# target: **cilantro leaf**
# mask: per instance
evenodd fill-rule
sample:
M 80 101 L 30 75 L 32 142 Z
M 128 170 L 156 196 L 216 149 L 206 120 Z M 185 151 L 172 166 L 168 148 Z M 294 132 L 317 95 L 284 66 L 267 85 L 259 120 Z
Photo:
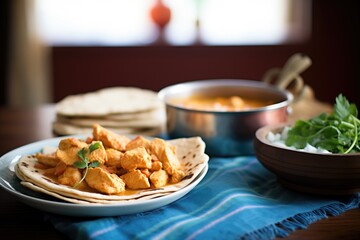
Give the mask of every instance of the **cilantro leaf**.
M 79 168 L 77 169 L 82 169 L 86 168 L 87 164 L 86 161 L 82 160 L 80 160 L 74 163 L 74 167 Z
M 288 132 L 288 136 L 285 143 L 289 146 L 294 146 L 295 148 L 302 149 L 306 147 L 308 136 L 313 135 L 313 130 L 311 129 L 311 125 L 307 122 L 302 120 L 298 120 L 295 124 Z
M 333 153 L 341 153 L 360 152 L 360 120 L 357 118 L 358 112 L 356 105 L 352 103 L 350 104 L 346 98 L 341 94 L 336 98 L 333 112 L 329 115 L 323 113 L 309 120 L 298 120 L 288 132 L 288 136 L 284 143 L 288 146 L 292 146 L 298 149 L 303 149 L 308 144 L 318 148 L 321 148 Z
M 85 157 L 87 153 L 87 149 L 85 148 L 83 148 L 79 151 L 78 151 L 77 155 L 81 160 L 85 161 L 86 157 Z
M 79 185 L 83 182 L 88 172 L 89 167 L 94 168 L 94 167 L 98 167 L 100 166 L 100 162 L 96 160 L 91 162 L 89 162 L 88 157 L 89 154 L 94 151 L 100 148 L 101 146 L 102 145 L 98 142 L 92 144 L 86 149 L 85 147 L 78 151 L 77 155 L 80 159 L 80 160 L 75 162 L 73 165 L 76 168 L 81 169 L 85 169 L 85 171 L 82 177 L 73 187 L 75 188 Z
M 350 110 L 349 108 L 350 104 L 349 103 L 344 96 L 340 94 L 336 99 L 336 102 L 334 108 L 334 112 L 335 116 L 339 118 L 340 120 L 344 120 L 347 119 L 350 114 Z
M 89 147 L 89 151 L 92 152 L 95 150 L 99 149 L 100 147 L 100 143 L 98 142 L 95 143 L 90 145 Z
M 88 166 L 92 168 L 99 167 L 100 166 L 100 162 L 96 160 L 90 163 L 89 164 Z

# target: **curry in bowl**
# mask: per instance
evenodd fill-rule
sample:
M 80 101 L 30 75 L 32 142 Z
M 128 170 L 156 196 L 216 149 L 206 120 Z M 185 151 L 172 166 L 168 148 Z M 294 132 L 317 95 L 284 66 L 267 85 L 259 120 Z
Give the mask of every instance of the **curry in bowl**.
M 256 81 L 244 80 L 201 80 L 199 81 L 187 82 L 174 85 L 162 89 L 159 93 L 160 98 L 168 105 L 181 109 L 185 109 L 198 111 L 215 112 L 236 112 L 255 111 L 261 108 L 277 108 L 284 105 L 287 105 L 293 98 L 286 92 L 264 83 Z
M 259 81 L 228 79 L 215 79 L 213 80 L 202 80 L 182 83 L 166 87 L 159 92 L 159 97 L 165 104 L 166 108 L 167 126 L 167 135 L 171 138 L 175 138 L 195 136 L 199 136 L 203 139 L 207 146 L 206 153 L 212 156 L 234 156 L 248 154 L 253 154 L 253 140 L 256 130 L 262 126 L 286 122 L 288 114 L 288 107 L 294 97 L 288 92 Z
M 194 95 L 189 97 L 183 98 L 176 98 L 169 100 L 173 104 L 182 107 L 196 110 L 217 111 L 244 111 L 264 107 L 268 105 L 274 104 L 274 101 L 269 100 L 255 99 L 247 98 L 235 95 L 231 96 L 217 96 L 213 97 L 207 96 L 200 96 Z

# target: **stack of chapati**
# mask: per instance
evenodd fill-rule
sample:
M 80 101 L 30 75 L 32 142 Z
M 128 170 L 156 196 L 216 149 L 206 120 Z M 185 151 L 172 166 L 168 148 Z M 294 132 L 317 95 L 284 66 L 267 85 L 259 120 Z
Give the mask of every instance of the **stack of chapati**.
M 112 131 L 123 134 L 130 134 L 155 135 L 159 133 L 164 129 L 165 119 L 164 104 L 158 98 L 156 92 L 150 90 L 131 87 L 113 87 L 111 88 L 106 88 L 93 92 L 68 96 L 56 104 L 56 119 L 53 124 L 53 129 L 55 133 L 59 135 L 80 134 L 84 134 L 91 133 L 93 124 L 96 123 Z

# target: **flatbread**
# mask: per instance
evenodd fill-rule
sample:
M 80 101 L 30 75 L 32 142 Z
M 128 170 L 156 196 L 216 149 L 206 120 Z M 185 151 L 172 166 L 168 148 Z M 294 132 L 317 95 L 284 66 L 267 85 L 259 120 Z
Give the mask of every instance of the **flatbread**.
M 57 114 L 68 116 L 103 116 L 111 114 L 126 113 L 131 113 L 151 110 L 162 106 L 163 104 L 157 96 L 156 92 L 150 90 L 131 87 L 112 87 L 110 88 L 106 88 L 93 92 L 67 96 L 56 104 L 56 110 Z
M 23 185 L 23 186 L 35 191 L 46 194 L 59 199 L 65 201 L 78 204 L 111 204 L 129 202 L 141 200 L 147 200 L 157 198 L 174 192 L 175 191 L 167 192 L 166 192 L 142 196 L 138 198 L 129 199 L 125 200 L 107 200 L 92 198 L 88 198 L 85 200 L 81 200 L 77 198 L 68 197 L 51 191 L 38 186 L 30 182 L 24 181 L 19 182 Z
M 77 199 L 82 201 L 105 204 L 144 199 L 150 199 L 160 197 L 179 190 L 191 183 L 201 172 L 207 164 L 209 159 L 208 155 L 205 154 L 205 144 L 200 137 L 194 137 L 190 138 L 183 138 L 166 141 L 170 144 L 176 147 L 177 152 L 177 156 L 183 168 L 185 176 L 179 183 L 169 185 L 156 189 L 149 189 L 134 191 L 134 194 L 122 195 L 107 195 L 95 192 L 87 192 L 78 190 L 71 187 L 59 184 L 52 179 L 44 175 L 45 170 L 39 169 L 35 167 L 37 160 L 34 155 L 23 156 L 19 161 L 15 167 L 15 172 L 19 179 L 21 179 L 23 185 L 31 189 L 44 192 L 53 196 L 61 195 L 63 201 L 76 202 L 71 199 Z M 39 190 L 40 188 L 44 190 Z
M 31 183 L 32 182 L 21 181 L 21 184 L 26 187 L 32 190 L 39 192 L 44 193 L 53 197 L 69 202 L 79 204 L 91 204 L 90 202 L 82 200 L 66 197 L 61 195 L 54 192 L 49 191 Z
M 153 109 L 145 111 L 135 112 L 129 113 L 125 113 L 111 114 L 104 116 L 102 116 L 102 119 L 115 120 L 121 121 L 124 120 L 143 119 L 145 119 L 164 118 L 165 114 L 165 106 L 160 106 L 160 107 Z

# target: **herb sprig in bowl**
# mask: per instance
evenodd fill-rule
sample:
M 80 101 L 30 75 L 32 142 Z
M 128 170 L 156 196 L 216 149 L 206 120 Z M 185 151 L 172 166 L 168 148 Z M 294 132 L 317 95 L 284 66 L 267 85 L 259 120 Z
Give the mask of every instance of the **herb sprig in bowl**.
M 327 150 L 332 153 L 338 153 L 343 154 L 360 152 L 360 121 L 358 117 L 358 111 L 356 105 L 353 103 L 350 104 L 348 100 L 341 94 L 336 99 L 333 112 L 330 114 L 323 113 L 309 120 L 297 120 L 292 128 L 288 131 L 288 135 L 285 144 L 290 147 L 291 146 L 301 150 L 308 144 L 309 144 L 317 148 L 321 148 Z

